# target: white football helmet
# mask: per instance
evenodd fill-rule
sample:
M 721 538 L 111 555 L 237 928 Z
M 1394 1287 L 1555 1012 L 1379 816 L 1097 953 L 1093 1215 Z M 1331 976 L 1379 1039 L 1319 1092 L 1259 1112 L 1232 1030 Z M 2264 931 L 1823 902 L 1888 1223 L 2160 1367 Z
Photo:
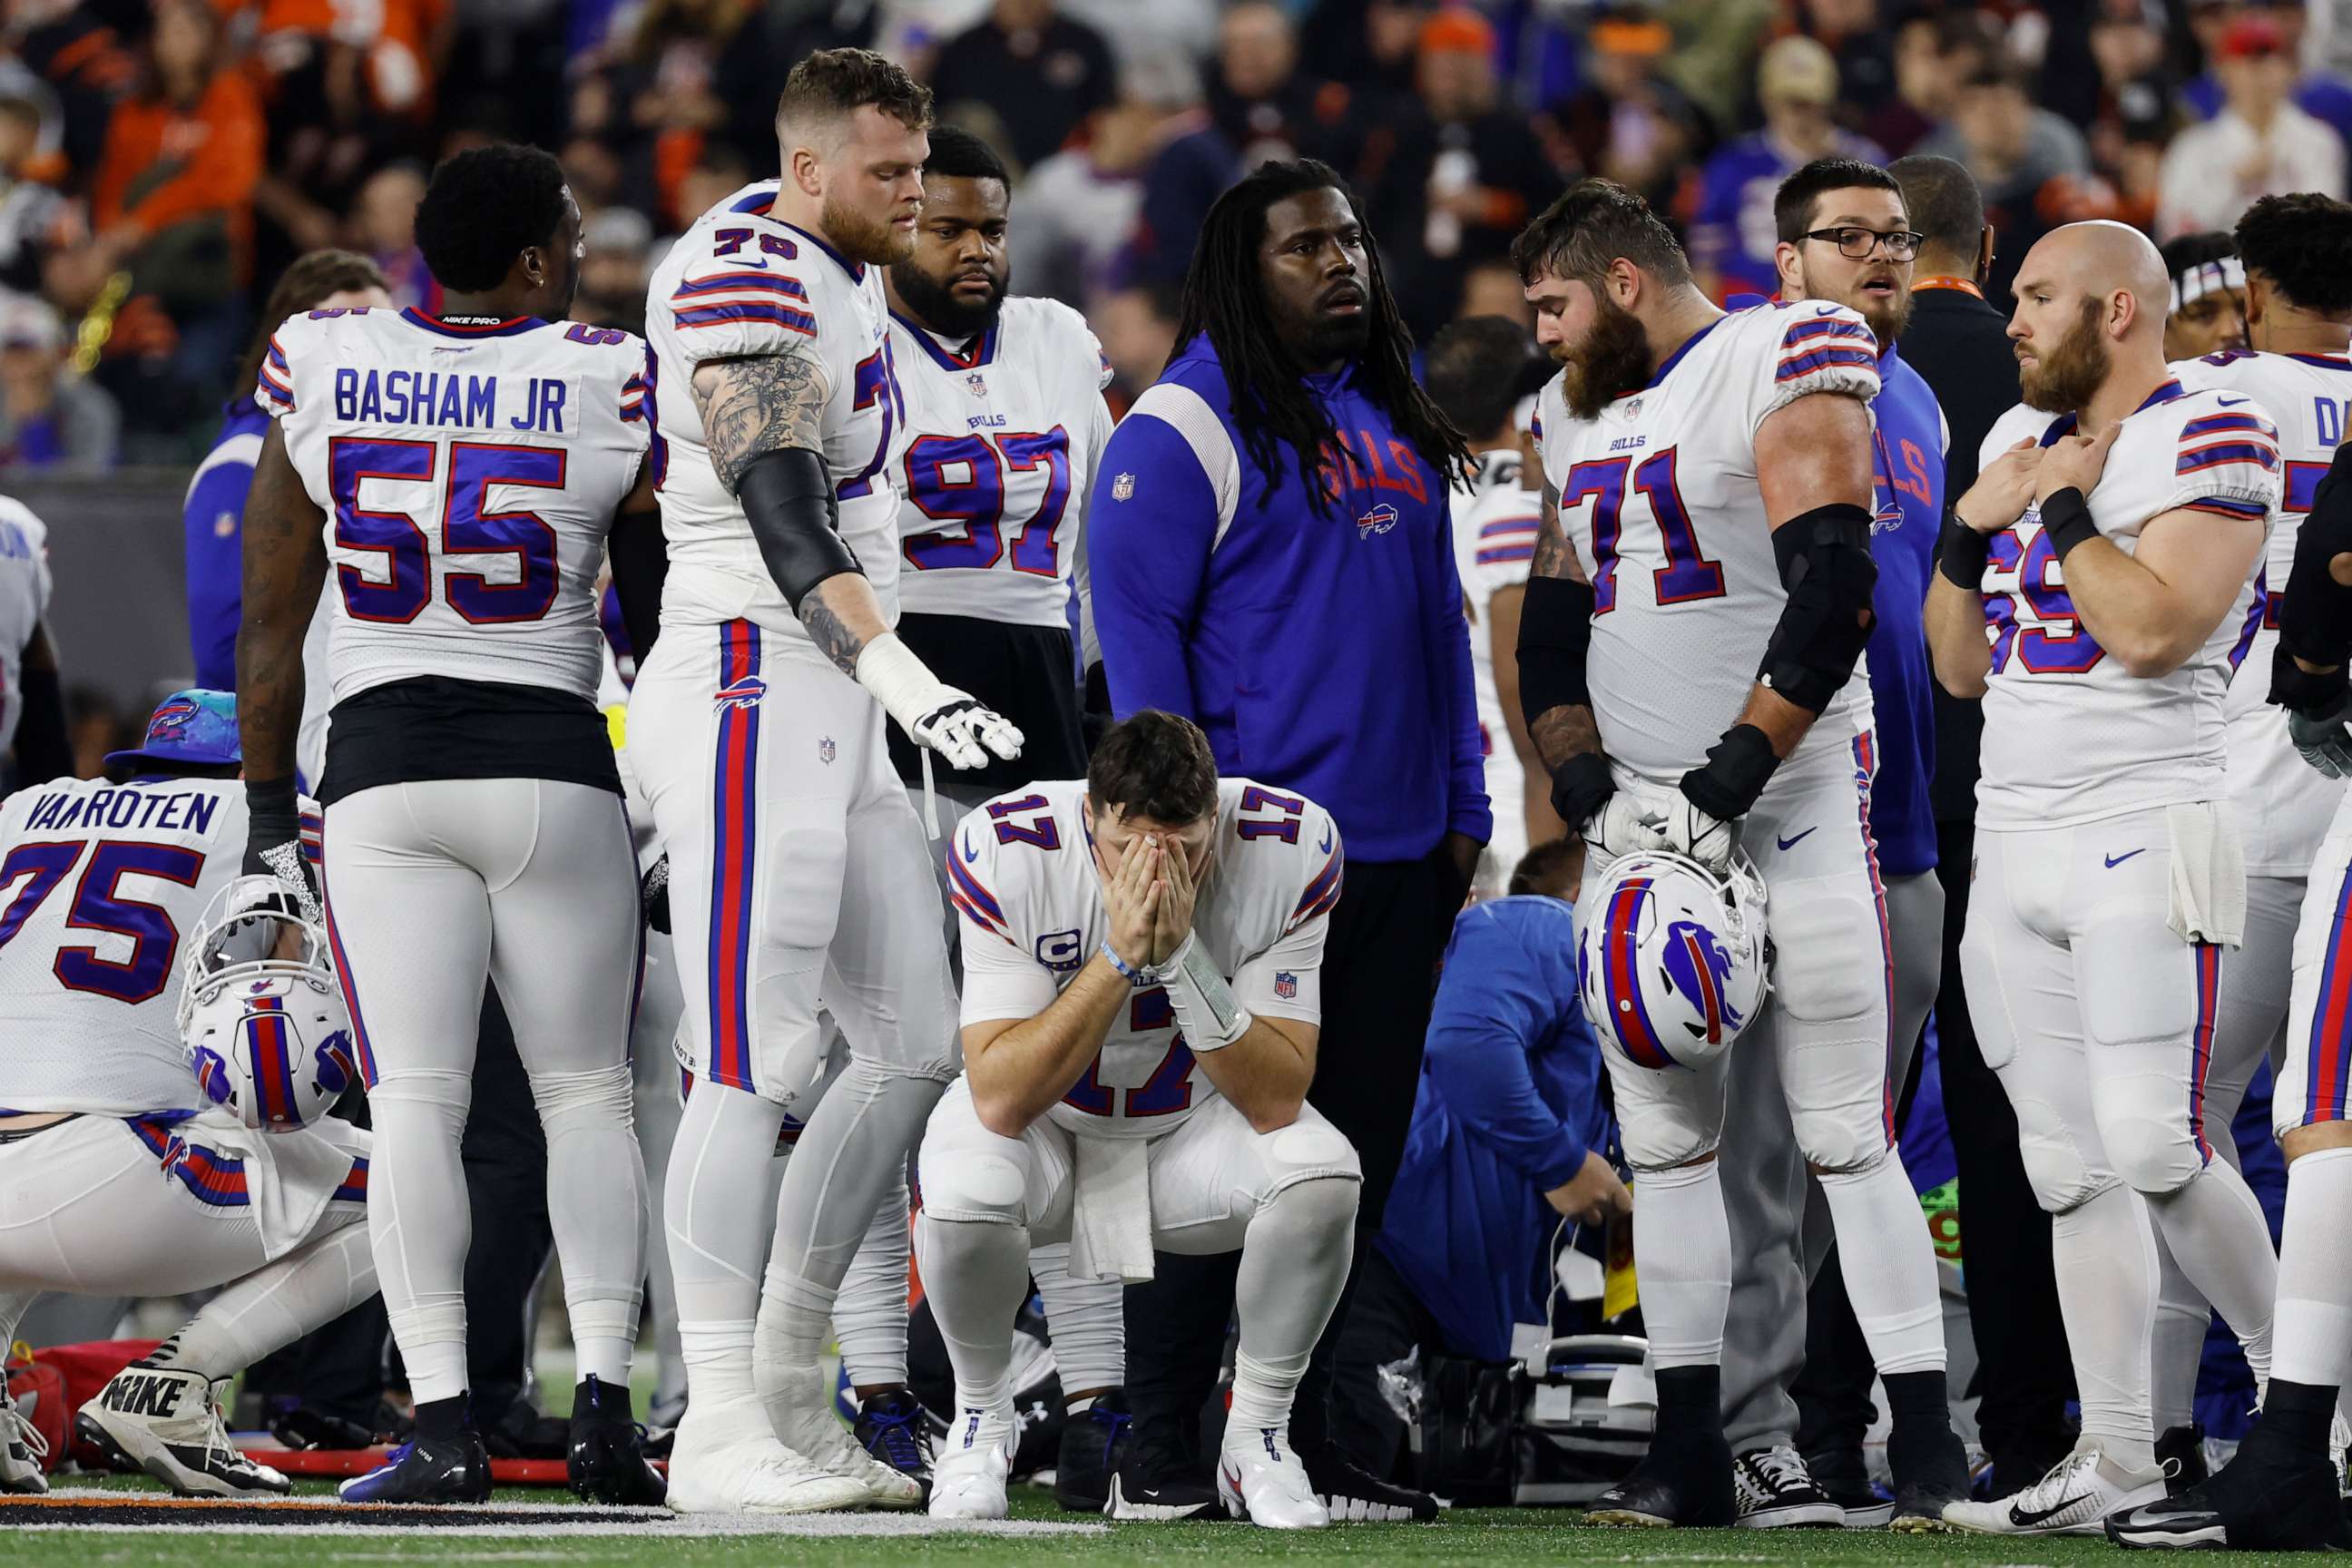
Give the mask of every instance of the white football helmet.
M 1766 892 L 1747 858 L 1738 855 L 1721 876 L 1687 857 L 1664 850 L 1622 855 L 1603 872 L 1579 934 L 1578 977 L 1588 1020 L 1602 1038 L 1638 1066 L 1658 1069 L 1698 1068 L 1722 1055 L 1754 1016 L 1767 992 Z
M 227 885 L 207 908 L 185 962 L 177 1009 L 179 1031 L 205 1103 L 228 1110 L 249 1130 L 278 1131 L 302 1127 L 323 1114 L 358 1077 L 346 1007 L 331 963 L 324 930 L 289 907 L 283 888 L 273 877 L 247 875 Z

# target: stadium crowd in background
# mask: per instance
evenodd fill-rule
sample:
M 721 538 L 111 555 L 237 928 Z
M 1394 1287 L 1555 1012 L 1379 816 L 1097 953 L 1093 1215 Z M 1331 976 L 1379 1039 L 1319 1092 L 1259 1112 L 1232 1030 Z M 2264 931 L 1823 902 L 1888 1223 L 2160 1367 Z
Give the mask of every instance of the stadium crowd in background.
M 1916 151 L 1958 158 L 1985 188 L 1996 231 L 1996 286 L 2037 237 L 2062 221 L 2115 216 L 2169 237 L 2227 226 L 2253 196 L 2300 189 L 2342 194 L 2352 112 L 2352 32 L 2325 6 L 2232 0 L 1165 0 L 1137 9 L 1112 0 L 593 0 L 477 5 L 402 0 L 361 9 L 267 0 L 16 0 L 0 26 L 0 305 L 10 323 L 0 423 L 6 462 L 40 468 L 193 462 L 268 287 L 297 254 L 331 245 L 372 257 L 402 304 L 433 302 L 407 222 L 432 163 L 494 138 L 557 150 L 589 221 L 582 318 L 635 328 L 650 268 L 708 201 L 764 171 L 772 84 L 810 47 L 875 45 L 929 80 L 943 119 L 981 132 L 1014 176 L 1024 289 L 1079 307 L 1112 352 L 1123 397 L 1139 391 L 1164 353 L 1166 300 L 1215 195 L 1266 156 L 1314 155 L 1339 169 L 1363 195 L 1412 329 L 1423 339 L 1457 314 L 1525 313 L 1501 253 L 1524 221 L 1579 176 L 1602 174 L 1640 190 L 1674 222 L 1717 295 L 1771 289 L 1771 191 L 1800 163 L 1835 150 L 1880 160 Z

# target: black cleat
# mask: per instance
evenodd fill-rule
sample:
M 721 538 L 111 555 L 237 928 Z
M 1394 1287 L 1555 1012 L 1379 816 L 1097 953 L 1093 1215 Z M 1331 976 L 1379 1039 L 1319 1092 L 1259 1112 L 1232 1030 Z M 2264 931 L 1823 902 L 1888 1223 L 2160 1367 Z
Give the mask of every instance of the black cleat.
M 2114 1543 L 2128 1548 L 2252 1550 L 2256 1551 L 2352 1550 L 2352 1525 L 2346 1521 L 2333 1463 L 2324 1453 L 2314 1455 L 2293 1448 L 2280 1434 L 2264 1441 L 2267 1423 L 2258 1423 L 2231 1461 L 2202 1484 L 2164 1500 L 2108 1515 L 2104 1531 Z
M 1872 1482 L 1862 1451 L 1858 1447 L 1820 1450 L 1803 1457 L 1817 1487 L 1843 1510 L 1844 1529 L 1879 1529 L 1889 1525 L 1895 1510 L 1894 1501 Z
M 1328 1440 L 1307 1449 L 1295 1447 L 1316 1497 L 1324 1503 L 1333 1522 L 1392 1521 L 1432 1522 L 1439 1517 L 1440 1507 L 1433 1495 L 1381 1480 L 1355 1462 L 1337 1443 Z
M 2158 1463 L 2167 1470 L 2168 1494 L 2176 1498 L 2201 1485 L 2209 1479 L 2210 1471 L 2204 1457 L 2201 1430 L 2193 1425 L 2168 1428 L 2155 1439 L 2154 1448 Z
M 1710 1429 L 1660 1430 L 1647 1454 L 1630 1475 L 1589 1505 L 1584 1517 L 1587 1524 L 1657 1528 L 1730 1527 L 1736 1519 L 1731 1453 L 1719 1426 Z
M 569 1426 L 566 1464 L 569 1489 L 583 1501 L 617 1506 L 661 1507 L 667 1499 L 667 1483 L 649 1463 L 644 1452 L 644 1431 L 633 1419 L 631 1394 L 627 1386 L 608 1384 L 592 1374 L 577 1384 Z
M 1223 1503 L 1202 1467 L 1192 1461 L 1170 1423 L 1145 1421 L 1133 1424 L 1110 1478 L 1106 1514 L 1118 1520 L 1184 1521 L 1224 1518 Z
M 939 1423 L 910 1391 L 902 1388 L 881 1394 L 862 1402 L 853 1426 L 854 1437 L 874 1458 L 917 1480 L 928 1503 L 932 1485 L 932 1464 Z
M 1067 1418 L 1061 1428 L 1053 1491 L 1056 1503 L 1065 1510 L 1101 1514 L 1108 1503 L 1112 1478 L 1119 1469 L 1132 1419 L 1126 1408 L 1124 1390 L 1115 1389 L 1098 1396 L 1087 1410 Z
M 487 1451 L 480 1435 L 469 1427 L 452 1436 L 428 1438 L 418 1435 L 391 1452 L 384 1466 L 340 1484 L 337 1494 L 343 1501 L 413 1504 L 481 1503 L 490 1499 L 491 1482 Z
M 1890 1435 L 1888 1454 L 1895 1498 L 1888 1527 L 1898 1533 L 1941 1532 L 1947 1529 L 1943 1517 L 1946 1505 L 1969 1500 L 1971 1479 L 1964 1448 L 1945 1418 L 1932 1425 L 1897 1422 Z

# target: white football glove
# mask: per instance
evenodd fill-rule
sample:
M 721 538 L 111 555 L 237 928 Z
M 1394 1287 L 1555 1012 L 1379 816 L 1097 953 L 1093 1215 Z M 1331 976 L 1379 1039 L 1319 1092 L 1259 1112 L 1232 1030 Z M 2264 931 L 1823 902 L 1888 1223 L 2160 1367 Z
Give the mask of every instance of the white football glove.
M 1639 827 L 1642 848 L 1674 852 L 1689 857 L 1714 873 L 1723 873 L 1728 867 L 1736 844 L 1736 824 L 1710 815 L 1678 792 L 1671 796 L 1643 801 Z
M 2333 780 L 2352 777 L 2352 729 L 2347 729 L 2347 718 L 2352 718 L 2352 691 L 2345 691 L 2317 712 L 2307 714 L 2291 708 L 2287 711 L 2287 724 L 2291 741 L 2306 764 Z
M 1641 823 L 1649 805 L 1634 795 L 1621 789 L 1611 795 L 1600 813 L 1584 824 L 1582 830 L 1588 855 L 1596 870 L 1606 868 L 1613 860 L 1645 846 Z
M 856 660 L 856 677 L 917 744 L 938 752 L 955 768 L 969 771 L 986 767 L 991 752 L 1003 761 L 1018 757 L 1024 739 L 1018 728 L 964 691 L 940 681 L 894 633 L 886 633 L 869 641 Z

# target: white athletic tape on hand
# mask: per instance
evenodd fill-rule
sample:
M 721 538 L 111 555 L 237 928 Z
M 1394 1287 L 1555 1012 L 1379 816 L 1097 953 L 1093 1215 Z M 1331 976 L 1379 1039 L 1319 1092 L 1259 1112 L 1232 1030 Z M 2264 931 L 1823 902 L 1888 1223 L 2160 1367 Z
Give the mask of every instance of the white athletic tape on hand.
M 1190 934 L 1167 961 L 1147 972 L 1151 982 L 1164 987 L 1182 1034 L 1195 1054 L 1227 1047 L 1244 1036 L 1254 1022 L 1254 1016 L 1237 1002 L 1228 983 L 1195 935 Z

